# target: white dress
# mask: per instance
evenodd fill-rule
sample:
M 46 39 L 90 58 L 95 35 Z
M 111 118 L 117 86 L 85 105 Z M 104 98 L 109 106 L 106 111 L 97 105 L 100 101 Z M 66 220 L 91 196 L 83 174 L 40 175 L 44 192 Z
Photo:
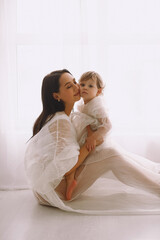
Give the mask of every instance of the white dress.
M 73 193 L 73 197 L 71 201 L 65 201 L 65 192 L 66 182 L 63 176 L 68 171 L 75 165 L 78 160 L 79 151 L 80 147 L 77 141 L 81 130 L 85 136 L 86 132 L 85 127 L 90 124 L 97 127 L 97 121 L 100 117 L 89 116 L 84 113 L 74 113 L 69 117 L 63 112 L 59 112 L 48 122 L 45 125 L 30 141 L 27 148 L 25 156 L 25 166 L 30 185 L 38 200 L 42 204 L 60 208 L 61 210 L 90 214 L 121 214 L 160 213 L 160 165 L 137 155 L 125 151 L 109 141 L 108 135 L 104 144 L 88 156 L 82 165 L 77 169 L 77 187 Z M 104 114 L 104 107 L 100 104 L 101 108 L 98 112 Z M 80 123 L 78 119 L 81 119 Z
M 92 151 L 87 159 L 88 160 L 84 162 L 84 164 L 88 164 L 99 161 L 103 160 L 107 157 L 115 156 L 116 155 L 117 157 L 117 152 L 113 151 L 113 147 L 117 149 L 118 145 L 114 142 L 110 136 L 110 123 L 109 119 L 108 114 L 105 107 L 104 108 L 102 98 L 101 96 L 97 96 L 86 104 L 80 103 L 78 106 L 78 111 L 74 113 L 71 114 L 71 119 L 72 123 L 76 130 L 77 137 L 77 141 L 81 147 L 85 142 L 87 135 L 87 130 L 85 126 L 90 125 L 93 131 L 98 130 L 98 128 L 103 127 L 103 129 L 105 129 L 107 133 L 104 137 L 104 142 L 100 145 L 96 147 L 94 151 Z M 105 147 L 105 156 L 103 153 L 102 149 L 104 149 Z M 98 153 L 98 157 L 97 155 L 96 153 Z

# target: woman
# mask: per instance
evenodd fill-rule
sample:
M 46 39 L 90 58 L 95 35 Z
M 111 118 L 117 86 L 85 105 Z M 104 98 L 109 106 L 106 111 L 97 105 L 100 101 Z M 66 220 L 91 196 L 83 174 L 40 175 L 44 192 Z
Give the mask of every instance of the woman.
M 105 201 L 105 206 L 102 206 L 102 211 L 98 208 L 90 209 L 91 204 L 86 202 L 82 208 L 84 202 L 77 199 L 76 201 L 66 201 L 67 182 L 65 177 L 69 176 L 72 172 L 76 170 L 75 177 L 77 181 L 77 185 L 73 193 L 71 200 L 76 198 L 87 189 L 102 175 L 111 171 L 112 173 L 112 179 L 118 183 L 122 182 L 122 189 L 124 190 L 123 183 L 144 190 L 148 193 L 152 193 L 149 198 L 156 200 L 156 196 L 160 197 L 160 182 L 159 165 L 148 160 L 144 160 L 144 164 L 140 164 L 137 160 L 138 156 L 128 154 L 117 148 L 112 144 L 102 152 L 95 152 L 93 160 L 93 153 L 90 156 L 85 144 L 80 148 L 77 142 L 75 130 L 71 122 L 70 116 L 75 102 L 80 99 L 79 88 L 74 78 L 68 70 L 64 69 L 53 72 L 49 74 L 43 79 L 42 88 L 42 100 L 43 108 L 42 112 L 36 121 L 33 128 L 33 136 L 26 151 L 25 161 L 26 171 L 33 191 L 38 200 L 41 204 L 54 206 L 67 211 L 72 211 L 84 213 L 97 213 L 102 212 L 105 213 L 109 211 L 107 201 Z M 123 204 L 121 199 L 118 200 L 119 205 L 118 210 L 123 209 L 123 206 L 126 206 L 126 201 L 123 197 Z M 109 182 L 107 180 L 104 192 L 111 196 L 109 188 Z M 86 126 L 92 123 L 93 119 L 89 118 L 85 118 Z M 90 129 L 87 134 L 92 134 Z M 96 145 L 101 144 L 100 140 Z M 142 161 L 145 159 L 139 157 Z
M 54 190 L 64 177 L 64 175 L 69 175 L 73 171 L 79 167 L 89 153 L 85 145 L 80 148 L 76 140 L 76 135 L 75 130 L 72 125 L 69 116 L 73 108 L 75 102 L 80 99 L 79 87 L 75 80 L 68 70 L 64 70 L 56 71 L 49 74 L 44 78 L 42 86 L 42 96 L 43 110 L 42 112 L 36 121 L 33 128 L 33 135 L 26 152 L 25 162 L 27 174 L 34 192 L 37 197 L 42 200 L 42 203 L 54 205 L 61 208 L 63 205 L 61 199 L 57 206 L 56 201 L 58 197 Z M 65 184 L 65 189 L 61 196 L 65 200 L 66 185 Z M 51 199 L 47 199 L 49 194 Z

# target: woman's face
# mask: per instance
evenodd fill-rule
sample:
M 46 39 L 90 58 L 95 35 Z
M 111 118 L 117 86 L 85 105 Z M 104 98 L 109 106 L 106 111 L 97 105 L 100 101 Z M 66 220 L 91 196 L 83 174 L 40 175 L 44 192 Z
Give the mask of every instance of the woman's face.
M 75 103 L 76 101 L 80 100 L 80 91 L 79 86 L 76 81 L 74 77 L 71 74 L 67 73 L 63 73 L 60 78 L 60 86 L 58 96 L 60 98 L 57 98 L 64 101 L 65 105 L 71 105 Z

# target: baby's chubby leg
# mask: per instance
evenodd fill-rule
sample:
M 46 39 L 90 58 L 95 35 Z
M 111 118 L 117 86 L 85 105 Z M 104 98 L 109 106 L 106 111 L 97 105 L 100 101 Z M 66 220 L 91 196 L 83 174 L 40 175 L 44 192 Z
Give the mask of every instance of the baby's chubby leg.
M 62 200 L 66 200 L 66 194 L 67 184 L 67 180 L 66 178 L 67 174 L 66 174 L 64 179 L 62 179 L 62 180 L 59 184 L 55 189 L 55 190 L 59 196 Z M 86 165 L 82 165 L 76 169 L 74 177 L 77 182 L 79 180 L 77 180 L 79 176 L 83 170 L 85 166 Z M 71 198 L 72 200 L 72 195 Z M 73 194 L 73 191 L 72 192 Z
M 77 184 L 77 182 L 75 178 L 75 171 L 74 171 L 68 175 L 65 175 L 66 181 L 66 199 L 69 200 L 71 199 L 72 195 L 73 192 Z

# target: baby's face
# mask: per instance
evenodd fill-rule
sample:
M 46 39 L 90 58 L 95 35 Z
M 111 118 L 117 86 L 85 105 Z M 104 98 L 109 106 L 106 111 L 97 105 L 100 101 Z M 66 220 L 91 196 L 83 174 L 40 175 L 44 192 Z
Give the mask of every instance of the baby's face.
M 89 80 L 83 81 L 80 82 L 80 94 L 83 99 L 85 104 L 87 103 L 95 97 L 99 95 L 100 92 L 97 86 L 96 80 L 90 79 Z

